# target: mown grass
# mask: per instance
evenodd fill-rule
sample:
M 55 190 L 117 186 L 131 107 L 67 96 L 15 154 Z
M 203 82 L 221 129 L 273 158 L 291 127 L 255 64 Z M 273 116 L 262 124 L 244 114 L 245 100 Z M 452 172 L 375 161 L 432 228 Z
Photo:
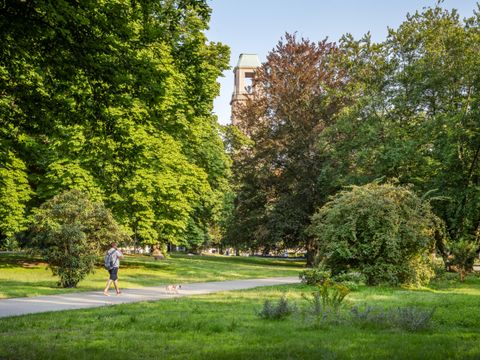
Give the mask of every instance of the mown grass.
M 122 261 L 119 275 L 121 288 L 135 288 L 147 286 L 155 286 L 172 283 L 184 283 L 214 281 L 237 279 L 285 276 L 296 276 L 304 265 L 304 261 L 291 261 L 275 259 L 248 257 L 200 256 L 172 255 L 169 259 L 157 261 L 148 256 L 128 256 Z M 57 286 L 58 280 L 40 259 L 27 256 L 23 254 L 0 254 L 0 298 L 25 297 L 73 292 L 98 290 L 104 288 L 108 273 L 99 265 L 95 272 L 79 283 L 76 289 L 64 289 Z
M 472 277 L 464 284 L 452 283 L 444 285 L 441 289 L 429 288 L 414 290 L 384 287 L 363 288 L 347 296 L 345 307 L 363 304 L 392 308 L 399 306 L 436 307 L 432 325 L 428 330 L 412 332 L 391 328 L 359 327 L 351 323 L 329 324 L 315 328 L 296 315 L 282 321 L 262 320 L 256 314 L 266 299 L 277 301 L 284 293 L 290 301 L 303 306 L 302 293 L 310 293 L 314 288 L 301 285 L 279 286 L 154 302 L 130 304 L 93 309 L 31 315 L 0 319 L 0 359 L 105 359 L 113 356 L 117 359 L 353 359 L 480 359 L 480 353 L 480 279 Z

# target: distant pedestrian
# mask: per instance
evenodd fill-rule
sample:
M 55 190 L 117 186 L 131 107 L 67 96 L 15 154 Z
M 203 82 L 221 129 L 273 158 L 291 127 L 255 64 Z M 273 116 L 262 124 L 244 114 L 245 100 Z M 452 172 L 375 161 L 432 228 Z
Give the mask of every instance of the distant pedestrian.
M 113 282 L 117 295 L 121 294 L 118 283 L 118 272 L 120 264 L 120 258 L 123 258 L 123 255 L 121 251 L 117 249 L 117 243 L 112 243 L 110 248 L 107 252 L 105 256 L 105 261 L 104 259 L 105 267 L 109 273 L 109 278 L 107 281 L 104 291 L 105 296 L 110 296 L 108 292 L 110 287 Z

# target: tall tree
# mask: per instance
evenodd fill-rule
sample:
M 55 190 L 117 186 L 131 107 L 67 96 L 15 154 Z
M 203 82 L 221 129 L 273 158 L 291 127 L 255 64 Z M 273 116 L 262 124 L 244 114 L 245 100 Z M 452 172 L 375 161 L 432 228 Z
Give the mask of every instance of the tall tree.
M 224 153 L 215 118 L 211 113 L 213 101 L 219 90 L 216 79 L 227 66 L 229 52 L 225 45 L 207 42 L 204 32 L 208 25 L 210 10 L 205 1 L 191 0 L 94 1 L 88 0 L 82 2 L 18 1 L 8 2 L 0 12 L 0 38 L 3 44 L 0 50 L 0 93 L 4 96 L 0 106 L 2 125 L 11 130 L 2 133 L 2 141 L 8 141 L 10 149 L 24 162 L 33 194 L 31 206 L 35 207 L 64 189 L 75 188 L 87 192 L 94 200 L 103 200 L 130 233 L 144 243 L 171 242 L 178 243 L 186 239 L 190 223 L 197 224 L 206 234 L 221 203 L 228 173 L 228 160 Z
M 346 55 L 345 62 L 349 64 L 349 74 L 354 80 L 353 94 L 357 101 L 340 116 L 336 127 L 324 133 L 322 146 L 330 152 L 329 159 L 343 159 L 344 167 L 348 170 L 343 177 L 345 183 L 364 183 L 381 176 L 398 179 L 401 183 L 415 185 L 414 189 L 420 194 L 431 193 L 438 198 L 434 202 L 434 211 L 446 222 L 451 240 L 478 238 L 480 229 L 480 174 L 479 77 L 480 71 L 479 20 L 478 13 L 463 22 L 455 10 L 449 11 L 437 6 L 408 16 L 405 22 L 396 30 L 391 29 L 386 41 L 380 44 L 372 44 L 367 37 L 358 41 L 346 36 L 341 45 Z
M 249 136 L 254 145 L 244 150 L 238 165 L 242 179 L 242 185 L 238 199 L 237 213 L 239 226 L 249 223 L 243 231 L 235 231 L 245 239 L 249 238 L 263 246 L 282 247 L 301 246 L 306 248 L 308 263 L 313 264 L 314 240 L 305 233 L 305 228 L 309 225 L 311 216 L 317 207 L 324 203 L 330 191 L 329 185 L 318 180 L 322 172 L 323 156 L 317 149 L 318 136 L 335 121 L 339 112 L 345 105 L 346 101 L 341 90 L 346 86 L 347 80 L 344 73 L 335 66 L 335 59 L 338 54 L 337 46 L 324 40 L 316 44 L 305 39 L 297 40 L 295 35 L 286 34 L 285 39 L 280 41 L 277 46 L 267 57 L 267 61 L 255 74 L 255 86 L 258 90 L 240 109 L 238 115 L 240 126 Z

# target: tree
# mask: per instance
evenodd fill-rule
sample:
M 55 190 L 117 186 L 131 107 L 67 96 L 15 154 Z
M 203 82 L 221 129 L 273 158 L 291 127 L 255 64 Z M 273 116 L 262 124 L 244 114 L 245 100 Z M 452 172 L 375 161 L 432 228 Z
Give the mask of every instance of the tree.
M 350 96 L 356 100 L 339 116 L 336 126 L 328 128 L 322 135 L 319 145 L 331 164 L 330 168 L 340 184 L 364 184 L 382 176 L 388 179 L 397 179 L 402 184 L 411 184 L 418 194 L 428 193 L 434 196 L 432 202 L 434 211 L 445 221 L 450 239 L 454 241 L 462 239 L 478 240 L 480 225 L 479 191 L 480 177 L 480 139 L 478 130 L 479 106 L 478 71 L 480 67 L 479 26 L 479 13 L 462 21 L 456 11 L 447 11 L 439 5 L 408 16 L 405 22 L 396 29 L 390 29 L 386 42 L 373 44 L 368 36 L 356 41 L 350 36 L 345 36 L 340 45 L 344 55 L 343 61 L 351 79 Z
M 260 90 L 248 99 L 237 115 L 241 128 L 251 139 L 254 145 L 243 150 L 237 162 L 237 173 L 241 178 L 236 213 L 238 230 L 232 230 L 264 247 L 280 247 L 301 246 L 307 249 L 308 264 L 312 264 L 315 251 L 313 239 L 304 232 L 316 207 L 324 203 L 331 190 L 328 184 L 319 181 L 323 168 L 323 156 L 317 149 L 318 136 L 335 121 L 337 115 L 347 102 L 341 91 L 348 81 L 344 73 L 335 66 L 335 59 L 338 55 L 338 48 L 325 40 L 318 43 L 296 39 L 295 35 L 286 34 L 285 39 L 280 41 L 277 46 L 267 57 L 267 62 L 255 72 L 255 87 Z
M 215 79 L 228 67 L 229 50 L 223 44 L 207 42 L 204 31 L 208 26 L 210 10 L 204 0 L 172 0 L 110 1 L 53 2 L 40 0 L 35 2 L 12 1 L 0 9 L 0 83 L 2 124 L 8 131 L 0 132 L 1 141 L 7 142 L 13 153 L 24 163 L 32 192 L 27 213 L 65 189 L 78 189 L 88 193 L 93 199 L 103 201 L 132 236 L 144 244 L 167 242 L 179 243 L 185 238 L 191 223 L 201 230 L 203 237 L 217 220 L 215 215 L 223 201 L 222 197 L 227 185 L 229 162 L 224 153 L 215 118 L 212 114 L 213 100 L 220 88 Z
M 0 185 L 0 248 L 9 249 L 16 247 L 14 239 L 15 234 L 26 228 L 25 213 L 26 204 L 32 194 L 28 183 L 25 165 L 22 160 L 18 158 L 9 150 L 0 148 Z
M 439 234 L 443 233 L 443 222 L 433 214 L 428 203 L 419 198 L 409 188 L 387 184 L 381 185 L 373 183 L 361 186 L 354 186 L 339 192 L 314 214 L 309 231 L 318 242 L 320 260 L 335 274 L 357 270 L 365 275 L 369 284 L 389 283 L 394 285 L 405 284 L 422 285 L 428 283 L 433 274 L 433 266 L 430 258 Z
M 94 203 L 89 200 L 88 195 L 77 190 L 71 190 L 58 195 L 47 201 L 37 210 L 30 230 L 31 242 L 30 246 L 44 257 L 54 275 L 59 276 L 59 285 L 66 288 L 75 287 L 85 276 L 94 271 L 94 267 L 98 258 L 108 247 L 111 242 L 123 242 L 126 238 L 110 212 L 102 203 Z
M 459 273 L 460 279 L 463 283 L 467 274 L 468 273 L 473 271 L 473 266 L 477 257 L 477 250 L 479 246 L 477 242 L 470 239 L 460 239 L 455 242 L 451 244 L 450 248 L 451 256 L 448 260 L 448 265 L 453 265 L 453 269 L 454 269 Z
M 419 189 L 439 189 L 437 194 L 449 200 L 437 203 L 436 210 L 447 223 L 450 236 L 453 240 L 473 236 L 480 229 L 479 190 L 480 173 L 479 160 L 480 155 L 479 110 L 480 93 L 478 86 L 480 62 L 479 31 L 479 14 L 462 22 L 456 11 L 449 12 L 439 6 L 407 17 L 407 21 L 396 31 L 391 31 L 386 46 L 393 51 L 392 64 L 395 72 L 390 85 L 391 101 L 396 110 L 391 112 L 392 120 L 404 125 L 409 131 L 406 135 L 406 146 L 422 155 L 414 157 L 409 161 L 407 157 L 398 164 L 404 169 L 409 169 L 409 174 L 404 180 L 416 184 Z

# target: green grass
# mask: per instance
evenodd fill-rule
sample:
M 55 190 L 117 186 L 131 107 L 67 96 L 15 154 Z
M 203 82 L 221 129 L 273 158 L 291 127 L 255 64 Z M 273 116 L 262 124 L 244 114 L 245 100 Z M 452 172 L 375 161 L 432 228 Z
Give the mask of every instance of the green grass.
M 155 286 L 172 283 L 183 283 L 216 281 L 236 279 L 271 277 L 282 276 L 296 276 L 303 267 L 305 262 L 251 257 L 197 256 L 174 255 L 169 259 L 157 261 L 148 256 L 127 256 L 121 263 L 119 274 L 120 286 L 124 288 L 135 288 L 147 286 Z M 98 267 L 95 272 L 79 283 L 76 289 L 62 289 L 57 286 L 57 279 L 39 258 L 32 258 L 22 254 L 0 254 L 0 298 L 25 297 L 73 292 L 98 290 L 104 288 L 108 273 L 102 267 Z
M 391 328 L 361 328 L 350 323 L 333 324 L 313 328 L 299 316 L 293 316 L 283 321 L 262 320 L 255 315 L 267 298 L 276 302 L 284 293 L 289 300 L 301 306 L 305 302 L 300 295 L 311 292 L 314 288 L 301 285 L 279 286 L 154 302 L 129 304 L 93 309 L 31 315 L 0 319 L 0 359 L 104 359 L 112 357 L 119 359 L 278 359 L 480 359 L 480 278 L 470 277 L 464 284 L 446 283 L 419 290 L 384 287 L 363 288 L 347 296 L 345 307 L 363 303 L 389 308 L 412 305 L 425 308 L 436 308 L 431 329 L 420 332 L 412 332 Z

